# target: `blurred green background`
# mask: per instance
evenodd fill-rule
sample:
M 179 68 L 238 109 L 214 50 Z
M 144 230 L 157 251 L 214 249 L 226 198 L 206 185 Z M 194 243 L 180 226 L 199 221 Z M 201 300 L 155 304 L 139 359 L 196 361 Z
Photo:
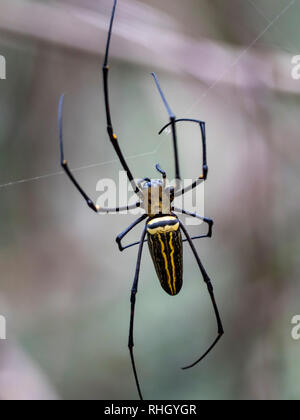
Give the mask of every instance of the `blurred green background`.
M 205 187 L 205 215 L 215 220 L 214 238 L 196 242 L 196 247 L 213 282 L 226 334 L 208 358 L 194 369 L 182 371 L 180 367 L 197 359 L 214 339 L 216 332 L 215 320 L 208 294 L 189 248 L 185 246 L 184 287 L 179 296 L 171 298 L 160 288 L 147 247 L 143 256 L 135 326 L 135 354 L 145 399 L 298 399 L 300 394 L 300 343 L 291 338 L 291 317 L 300 313 L 299 260 L 300 245 L 299 206 L 299 107 L 300 80 L 292 79 L 292 56 L 300 54 L 299 1 L 267 0 L 142 0 L 119 0 L 111 48 L 110 94 L 114 124 L 124 153 L 136 177 L 158 177 L 153 165 L 159 161 L 173 179 L 171 137 L 156 135 L 168 119 L 149 72 L 156 71 L 176 116 L 203 119 L 207 124 L 209 177 Z M 57 107 L 60 94 L 66 92 L 64 112 L 64 136 L 66 156 L 78 179 L 93 198 L 97 199 L 96 183 L 103 178 L 118 179 L 120 167 L 106 133 L 101 70 L 112 0 L 68 0 L 60 1 L 2 0 L 0 7 L 0 53 L 7 61 L 7 79 L 0 81 L 0 312 L 7 320 L 7 341 L 0 341 L 0 399 L 137 399 L 127 346 L 130 289 L 132 285 L 137 253 L 136 247 L 120 254 L 114 238 L 135 219 L 132 215 L 97 216 L 91 212 L 60 168 L 57 126 Z M 185 178 L 198 177 L 201 170 L 199 132 L 187 127 L 179 130 L 179 148 L 182 172 Z M 138 240 L 142 227 L 138 226 L 128 239 Z M 191 234 L 198 234 L 204 227 L 188 227 Z

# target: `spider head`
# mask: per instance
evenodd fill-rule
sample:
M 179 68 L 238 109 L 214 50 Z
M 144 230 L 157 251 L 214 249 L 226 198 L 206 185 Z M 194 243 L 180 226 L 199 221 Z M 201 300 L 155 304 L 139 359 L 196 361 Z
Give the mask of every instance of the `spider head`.
M 157 215 L 167 214 L 171 214 L 171 204 L 174 199 L 174 187 L 171 186 L 167 187 L 165 181 L 160 179 L 154 179 L 144 178 L 139 184 L 140 187 L 143 194 L 143 201 L 142 206 L 150 217 L 153 217 Z

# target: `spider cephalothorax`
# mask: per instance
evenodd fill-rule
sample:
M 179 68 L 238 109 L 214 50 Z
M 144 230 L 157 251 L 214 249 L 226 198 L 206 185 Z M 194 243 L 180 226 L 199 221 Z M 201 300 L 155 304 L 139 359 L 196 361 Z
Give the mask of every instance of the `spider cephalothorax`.
M 141 206 L 149 217 L 153 217 L 157 215 L 166 215 L 171 214 L 172 210 L 172 203 L 174 200 L 174 186 L 167 186 L 166 181 L 166 174 L 160 167 L 157 163 L 156 167 L 159 172 L 163 174 L 163 179 L 153 179 L 145 178 L 137 183 L 142 193 L 142 201 Z
M 205 353 L 193 363 L 182 369 L 186 369 L 196 365 L 209 353 L 219 340 L 224 331 L 215 299 L 211 281 L 194 246 L 193 240 L 203 238 L 211 237 L 213 221 L 203 216 L 173 206 L 174 197 L 182 196 L 187 192 L 197 187 L 198 183 L 206 180 L 208 171 L 207 165 L 205 123 L 199 120 L 185 119 L 176 119 L 169 106 L 159 84 L 157 76 L 153 73 L 156 85 L 169 115 L 170 122 L 162 128 L 159 135 L 170 126 L 172 133 L 175 169 L 175 187 L 167 186 L 166 173 L 156 164 L 156 169 L 162 174 L 162 180 L 151 180 L 147 177 L 136 183 L 120 148 L 118 139 L 114 132 L 111 118 L 108 88 L 108 56 L 111 36 L 117 1 L 115 0 L 110 23 L 103 67 L 104 95 L 108 136 L 132 187 L 139 200 L 133 205 L 116 208 L 103 208 L 96 205 L 85 192 L 74 177 L 64 157 L 62 121 L 63 94 L 60 100 L 59 107 L 59 126 L 61 165 L 72 182 L 92 210 L 98 213 L 111 213 L 134 209 L 141 206 L 146 212 L 117 236 L 116 240 L 121 251 L 136 245 L 139 247 L 134 279 L 131 291 L 131 304 L 129 338 L 128 343 L 133 371 L 139 396 L 143 400 L 136 368 L 133 350 L 134 345 L 133 338 L 133 331 L 136 299 L 142 254 L 144 242 L 148 241 L 149 248 L 158 278 L 162 287 L 168 294 L 173 296 L 178 294 L 182 286 L 183 274 L 183 260 L 182 256 L 183 242 L 188 242 L 195 257 L 203 279 L 207 287 L 211 300 L 216 318 L 218 331 L 217 337 Z M 187 188 L 180 189 L 180 173 L 177 143 L 176 124 L 180 122 L 190 122 L 198 124 L 201 132 L 202 146 L 202 174 L 191 184 Z M 184 214 L 201 220 L 208 225 L 208 232 L 194 237 L 190 237 L 184 225 L 178 218 L 175 213 Z M 142 221 L 146 221 L 140 240 L 125 246 L 121 245 L 123 238 Z M 182 239 L 181 231 L 186 238 Z

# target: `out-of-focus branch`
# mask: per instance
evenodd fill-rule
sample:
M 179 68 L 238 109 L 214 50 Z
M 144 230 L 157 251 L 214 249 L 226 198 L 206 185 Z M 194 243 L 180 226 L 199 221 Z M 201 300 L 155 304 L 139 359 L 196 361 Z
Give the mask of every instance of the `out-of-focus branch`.
M 209 40 L 197 41 L 181 34 L 179 23 L 169 16 L 134 0 L 124 0 L 119 2 L 117 14 L 117 23 L 114 27 L 114 33 L 115 41 L 111 52 L 113 57 L 124 59 L 136 63 L 164 69 L 175 72 L 189 74 L 208 85 L 218 83 L 234 85 L 244 88 L 265 86 L 269 89 L 300 94 L 300 85 L 291 76 L 291 58 L 288 54 L 272 50 L 263 51 L 253 48 L 243 52 L 248 46 L 236 48 L 224 43 Z M 84 51 L 93 54 L 97 54 L 104 51 L 110 12 L 112 2 L 100 2 L 99 8 L 88 8 L 89 2 L 81 2 L 82 6 L 77 6 L 51 2 L 51 4 L 38 3 L 27 0 L 1 0 L 0 11 L 0 30 L 18 34 L 61 46 Z M 255 77 L 249 77 L 249 73 L 255 73 Z

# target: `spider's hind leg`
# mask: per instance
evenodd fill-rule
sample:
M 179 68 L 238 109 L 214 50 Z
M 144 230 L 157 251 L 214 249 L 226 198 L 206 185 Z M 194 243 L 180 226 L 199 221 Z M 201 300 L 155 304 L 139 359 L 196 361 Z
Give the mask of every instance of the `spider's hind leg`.
M 181 221 L 179 220 L 180 226 L 186 237 L 191 247 L 193 253 L 196 259 L 204 281 L 206 283 L 207 287 L 212 303 L 217 323 L 218 334 L 217 337 L 212 344 L 204 354 L 193 363 L 183 368 L 183 369 L 187 369 L 193 367 L 206 357 L 215 346 L 218 342 L 224 333 L 223 327 L 218 308 L 216 302 L 213 289 L 213 286 L 209 277 L 202 263 L 196 250 L 192 240 L 189 235 L 186 229 Z
M 131 304 L 130 321 L 129 335 L 128 344 L 131 360 L 134 375 L 136 384 L 140 399 L 143 400 L 143 399 L 137 373 L 134 356 L 133 352 L 134 342 L 133 336 L 134 320 L 135 310 L 136 296 L 138 289 L 138 284 L 140 269 L 142 254 L 143 247 L 145 238 L 147 231 L 147 226 L 145 226 L 141 238 L 139 248 L 137 261 L 134 282 L 131 291 L 131 296 L 130 300 Z

